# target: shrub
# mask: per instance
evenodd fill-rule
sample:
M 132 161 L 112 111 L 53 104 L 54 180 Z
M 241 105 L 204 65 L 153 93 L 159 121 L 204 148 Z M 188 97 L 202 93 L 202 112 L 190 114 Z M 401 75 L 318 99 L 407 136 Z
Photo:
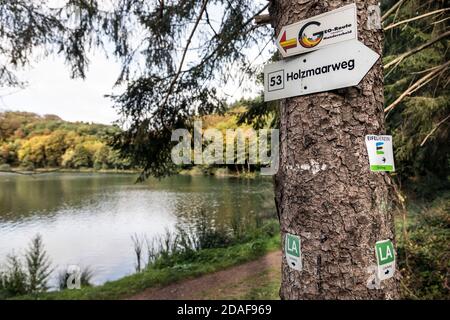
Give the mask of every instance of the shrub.
M 11 171 L 11 166 L 8 164 L 0 164 L 0 171 Z
M 398 245 L 399 267 L 403 276 L 402 282 L 403 294 L 406 298 L 413 299 L 449 299 L 449 266 L 450 250 L 448 245 L 450 241 L 450 198 L 447 194 L 447 196 L 434 202 L 430 205 L 426 206 L 418 213 L 410 219 L 408 227 L 408 240 L 404 239 L 403 235 L 399 238 Z
M 16 255 L 9 255 L 7 258 L 7 270 L 0 274 L 0 295 L 2 298 L 6 298 L 18 295 L 22 295 L 29 292 L 28 277 L 19 259 Z
M 206 214 L 204 210 L 201 210 L 199 215 L 196 221 L 195 226 L 193 231 L 196 235 L 196 248 L 199 249 L 214 248 L 225 247 L 233 243 L 233 235 L 229 231 L 222 228 L 218 228 L 213 225 L 209 218 Z
M 27 250 L 24 257 L 25 261 L 25 266 L 16 255 L 8 255 L 6 270 L 0 273 L 0 296 L 7 297 L 11 297 L 19 295 L 40 293 L 48 290 L 47 283 L 51 270 L 50 263 L 46 253 L 43 247 L 42 238 L 39 234 L 32 239 L 31 244 Z
M 51 265 L 48 257 L 46 252 L 43 247 L 42 238 L 38 233 L 32 240 L 29 248 L 25 255 L 27 271 L 28 273 L 28 289 L 29 293 L 35 293 L 44 292 L 48 289 L 47 285 L 47 281 L 51 273 Z

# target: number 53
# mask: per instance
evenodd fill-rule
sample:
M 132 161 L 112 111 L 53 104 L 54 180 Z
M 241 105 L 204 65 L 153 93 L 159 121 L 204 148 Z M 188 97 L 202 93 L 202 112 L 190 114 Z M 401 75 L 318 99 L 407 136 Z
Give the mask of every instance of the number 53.
M 282 83 L 282 79 L 281 75 L 276 75 L 278 76 L 274 76 L 270 78 L 270 85 L 271 87 L 277 85 L 281 85 Z

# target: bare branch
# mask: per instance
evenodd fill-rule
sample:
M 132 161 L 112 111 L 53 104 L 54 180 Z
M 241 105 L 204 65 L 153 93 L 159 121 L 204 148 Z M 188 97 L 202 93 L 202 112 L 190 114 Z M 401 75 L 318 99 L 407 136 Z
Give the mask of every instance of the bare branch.
M 395 23 L 392 24 L 382 29 L 385 31 L 387 31 L 400 25 L 414 21 L 420 19 L 424 18 L 428 16 L 444 12 L 450 10 L 449 8 L 444 8 L 446 9 L 441 9 L 426 13 L 422 15 L 418 16 L 408 19 Z
M 163 101 L 162 106 L 164 106 L 167 102 L 178 79 L 181 73 L 183 65 L 193 37 L 201 20 L 204 13 L 205 12 L 208 1 L 209 0 L 204 0 L 200 11 L 194 26 L 187 40 L 180 63 L 178 69 L 171 82 L 168 90 Z
M 444 123 L 444 122 L 450 118 L 450 115 L 448 115 L 448 116 L 439 122 L 430 132 L 424 139 L 420 145 L 420 147 L 424 147 L 423 146 L 432 134 L 438 129 L 440 125 Z
M 272 17 L 268 14 L 263 14 L 255 17 L 255 24 L 257 25 L 270 24 L 272 21 Z
M 414 92 L 437 76 L 442 72 L 445 72 L 447 68 L 450 63 L 450 61 L 449 61 L 444 64 L 430 72 L 423 77 L 421 78 L 412 85 L 405 91 L 392 103 L 387 107 L 383 111 L 388 112 L 390 111 L 396 106 L 406 97 L 410 95 Z
M 443 22 L 449 19 L 449 17 L 447 17 L 438 21 L 433 22 L 432 24 L 435 25 Z
M 399 0 L 396 4 L 389 9 L 381 18 L 382 22 L 383 21 L 393 12 L 398 8 L 406 1 L 408 0 Z
M 217 52 L 220 48 L 220 45 L 217 45 L 214 50 L 202 58 L 202 59 L 199 64 L 190 68 L 186 70 L 181 71 L 181 73 L 187 73 L 191 72 L 194 68 L 197 68 L 203 65 L 209 61 Z M 241 31 L 243 32 L 247 26 L 251 24 L 254 20 L 256 16 L 260 15 L 263 11 L 269 7 L 269 4 L 268 4 L 264 6 L 257 12 L 244 23 Z M 246 32 L 248 33 L 258 28 L 254 26 L 249 30 Z M 171 77 L 175 75 L 170 75 L 166 78 Z M 235 36 L 235 34 L 232 35 Z
M 393 65 L 397 64 L 401 62 L 406 58 L 426 48 L 440 40 L 450 35 L 450 31 L 448 31 L 444 33 L 424 44 L 407 52 L 402 54 L 390 62 L 385 65 L 384 64 L 384 69 L 387 69 Z

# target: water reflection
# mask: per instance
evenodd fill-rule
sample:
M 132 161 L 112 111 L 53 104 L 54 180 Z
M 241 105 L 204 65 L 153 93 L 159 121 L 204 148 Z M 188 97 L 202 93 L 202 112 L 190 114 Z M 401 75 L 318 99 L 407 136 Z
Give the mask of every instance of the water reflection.
M 177 226 L 189 227 L 194 225 L 202 215 L 206 215 L 210 223 L 221 228 L 236 228 L 236 224 L 256 225 L 261 217 L 274 215 L 272 183 L 270 178 L 260 178 L 252 180 L 195 176 L 175 176 L 160 181 L 151 180 L 144 184 L 134 184 L 135 176 L 118 174 L 50 174 L 33 177 L 2 174 L 0 178 L 0 263 L 4 262 L 6 255 L 14 249 L 19 253 L 27 246 L 31 238 L 37 233 L 41 233 L 47 251 L 55 267 L 59 269 L 68 264 L 75 264 L 92 267 L 95 271 L 93 282 L 97 284 L 116 279 L 134 271 L 134 259 L 131 238 L 132 234 L 144 234 L 150 237 L 164 233 L 166 229 L 175 230 Z

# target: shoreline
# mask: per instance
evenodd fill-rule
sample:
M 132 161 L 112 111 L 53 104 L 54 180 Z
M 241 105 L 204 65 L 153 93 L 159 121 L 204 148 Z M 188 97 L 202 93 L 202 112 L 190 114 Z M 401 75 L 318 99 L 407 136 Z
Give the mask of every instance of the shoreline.
M 52 173 L 90 173 L 113 174 L 140 174 L 142 170 L 136 169 L 105 169 L 83 168 L 78 169 L 66 168 L 56 168 L 52 167 L 44 168 L 38 168 L 34 170 L 30 170 L 26 168 L 16 167 L 11 167 L 7 169 L 0 170 L 0 174 L 5 174 L 32 175 Z M 194 167 L 190 169 L 181 169 L 173 175 L 198 176 L 212 176 L 226 178 L 237 178 L 252 179 L 261 175 L 256 171 L 243 173 L 239 172 L 231 171 L 226 168 L 218 167 L 204 168 L 198 167 Z

